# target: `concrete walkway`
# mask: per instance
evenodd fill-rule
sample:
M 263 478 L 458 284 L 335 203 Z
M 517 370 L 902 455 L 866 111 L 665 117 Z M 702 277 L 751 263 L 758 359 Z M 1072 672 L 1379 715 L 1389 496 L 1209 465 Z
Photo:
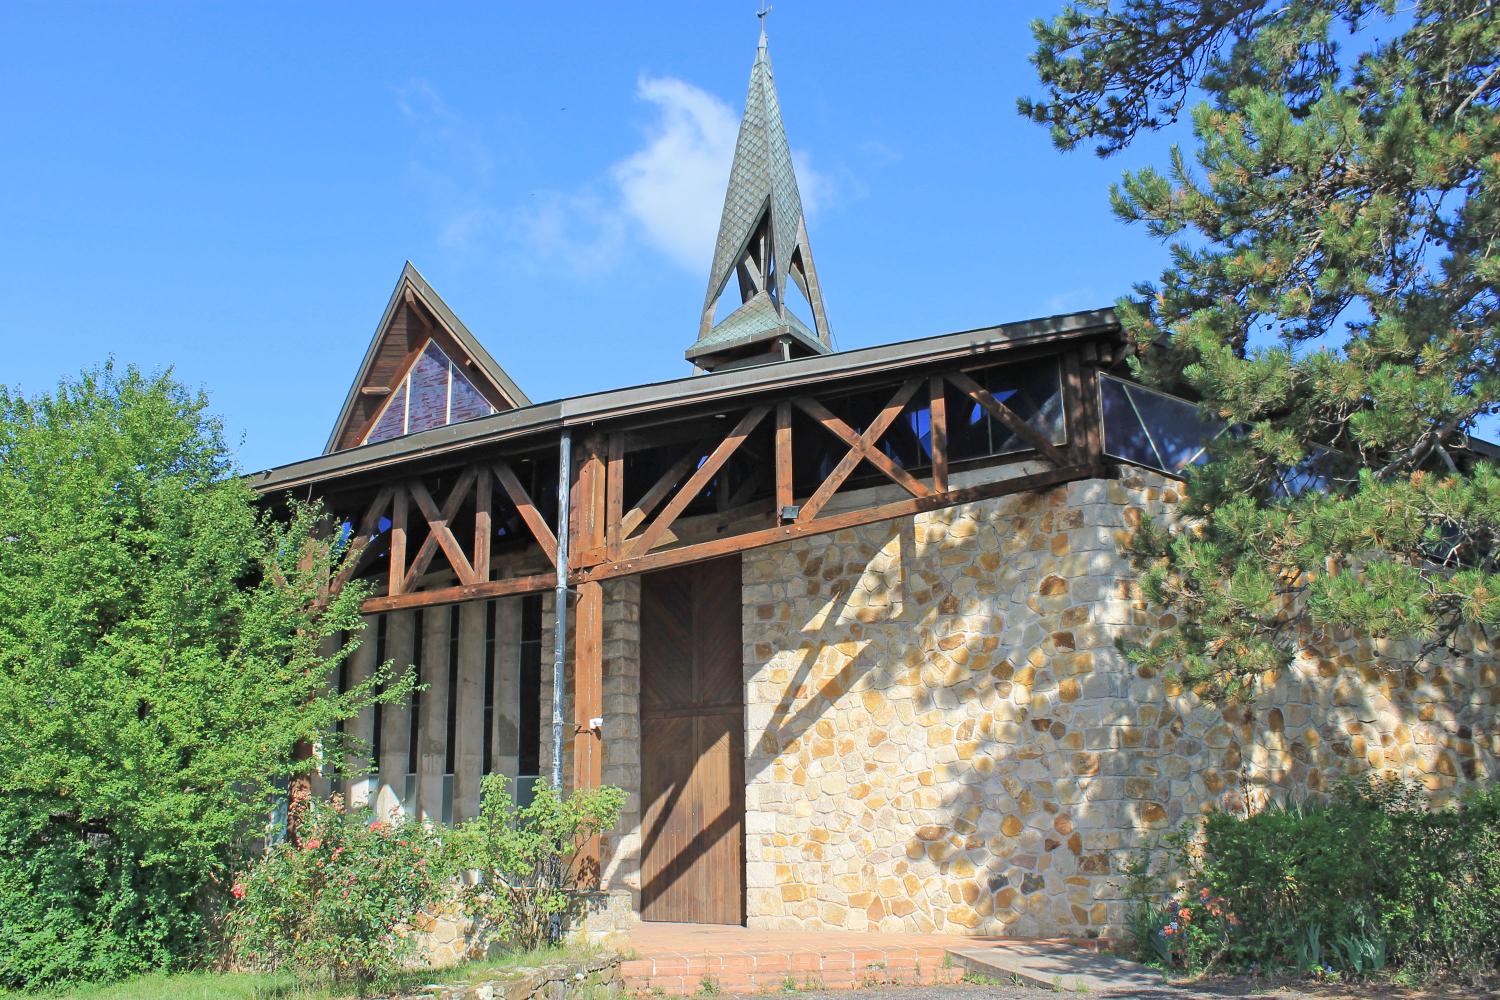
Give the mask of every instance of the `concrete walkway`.
M 1026 940 L 938 935 L 837 932 L 761 931 L 737 926 L 641 922 L 629 932 L 629 949 L 633 955 L 620 966 L 626 992 L 678 995 L 719 992 L 741 994 L 786 990 L 844 989 L 896 985 L 938 985 L 958 982 L 966 975 L 1066 991 L 1104 994 L 1163 989 L 1162 977 L 1150 969 L 1059 940 Z
M 1011 940 L 988 942 L 973 941 L 950 949 L 950 954 L 967 972 L 1003 982 L 1013 982 L 1061 991 L 1110 995 L 1160 991 L 1166 988 L 1161 973 L 1141 964 L 1061 943 Z

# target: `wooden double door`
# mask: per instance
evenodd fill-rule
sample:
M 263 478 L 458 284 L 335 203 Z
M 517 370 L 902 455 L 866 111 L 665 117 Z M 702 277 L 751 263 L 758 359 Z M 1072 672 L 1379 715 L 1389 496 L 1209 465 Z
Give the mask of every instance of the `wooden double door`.
M 735 556 L 643 575 L 641 602 L 641 692 L 640 696 L 643 820 L 641 917 L 646 920 L 736 924 L 744 923 L 744 819 L 745 775 L 740 558 Z

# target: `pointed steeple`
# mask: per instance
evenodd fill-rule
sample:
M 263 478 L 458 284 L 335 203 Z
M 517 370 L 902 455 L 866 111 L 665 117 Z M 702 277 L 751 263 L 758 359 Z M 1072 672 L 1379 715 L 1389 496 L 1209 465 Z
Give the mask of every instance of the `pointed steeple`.
M 831 352 L 832 346 L 791 157 L 776 95 L 762 14 L 762 26 L 722 214 L 697 341 L 685 357 L 704 370 Z M 717 325 L 713 323 L 715 308 L 731 277 L 736 277 L 741 305 Z M 811 308 L 811 328 L 786 307 L 785 295 L 788 277 L 802 292 Z

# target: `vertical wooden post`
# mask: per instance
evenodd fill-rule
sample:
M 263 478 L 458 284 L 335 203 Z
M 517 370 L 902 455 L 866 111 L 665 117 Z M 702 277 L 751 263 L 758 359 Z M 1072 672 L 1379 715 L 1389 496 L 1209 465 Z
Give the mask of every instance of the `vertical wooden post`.
M 407 559 L 407 523 L 409 494 L 404 484 L 397 486 L 392 500 L 389 578 L 387 592 L 389 596 L 398 596 L 404 592 L 404 581 Z
M 583 441 L 578 459 L 576 487 L 572 495 L 574 542 L 571 548 L 570 568 L 577 569 L 596 564 L 604 559 L 606 508 L 606 465 L 603 435 L 591 432 Z
M 476 478 L 475 507 L 475 529 L 472 567 L 477 581 L 484 582 L 490 580 L 491 543 L 492 537 L 493 485 L 494 473 L 487 467 L 482 466 Z
M 573 692 L 574 696 L 573 790 L 598 788 L 602 781 L 603 596 L 601 583 L 579 583 L 574 622 L 575 659 Z M 605 441 L 601 434 L 592 433 L 585 440 L 578 475 L 578 487 L 572 497 L 578 531 L 575 566 L 581 568 L 596 564 L 604 559 L 607 536 L 608 478 Z M 600 873 L 600 845 L 597 836 L 582 846 L 578 858 L 578 874 L 581 885 L 597 887 Z
M 942 375 L 934 375 L 929 380 L 930 404 L 930 442 L 933 488 L 936 493 L 948 492 L 947 420 L 946 415 L 946 383 Z
M 606 500 L 605 537 L 608 560 L 620 559 L 623 536 L 622 526 L 624 495 L 624 449 L 625 437 L 623 431 L 609 434 L 606 477 Z
M 1102 463 L 1104 459 L 1104 438 L 1103 419 L 1099 393 L 1099 355 L 1095 345 L 1087 344 L 1084 349 L 1082 374 L 1082 393 L 1085 428 L 1087 433 L 1086 442 L 1087 457 L 1091 463 Z
M 1092 366 L 1085 372 L 1078 351 L 1070 351 L 1062 357 L 1063 394 L 1068 446 L 1075 460 L 1081 464 L 1099 462 L 1102 451 L 1102 438 L 1097 405 L 1097 387 Z
M 574 692 L 575 730 L 573 750 L 573 787 L 575 791 L 598 788 L 602 782 L 602 684 L 603 608 L 602 583 L 586 582 L 579 585 L 575 614 L 575 669 Z M 578 870 L 581 885 L 597 887 L 600 874 L 600 845 L 598 837 L 593 837 L 579 851 Z
M 783 507 L 794 506 L 792 436 L 792 405 L 790 401 L 784 401 L 777 404 L 777 422 L 775 434 L 775 478 L 776 516 L 779 523 Z

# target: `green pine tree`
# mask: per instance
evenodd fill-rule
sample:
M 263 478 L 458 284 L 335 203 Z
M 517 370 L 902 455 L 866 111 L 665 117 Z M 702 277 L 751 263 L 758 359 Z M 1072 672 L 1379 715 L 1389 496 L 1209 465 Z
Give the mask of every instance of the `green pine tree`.
M 1170 267 L 1119 305 L 1120 317 L 1138 352 L 1132 364 L 1143 381 L 1199 399 L 1203 412 L 1231 427 L 1189 478 L 1180 528 L 1148 526 L 1136 539 L 1147 597 L 1174 610 L 1179 626 L 1131 652 L 1139 664 L 1172 670 L 1217 698 L 1249 695 L 1260 677 L 1289 663 L 1300 637 L 1334 625 L 1373 637 L 1420 638 L 1425 655 L 1500 620 L 1496 534 L 1500 524 L 1500 474 L 1469 435 L 1500 407 L 1500 297 L 1500 4 L 1486 0 L 1419 0 L 1413 5 L 1357 0 L 1081 0 L 1034 28 L 1043 98 L 1019 102 L 1023 114 L 1049 127 L 1059 148 L 1090 142 L 1105 157 L 1191 110 L 1192 150 L 1172 147 L 1169 164 L 1127 173 L 1111 194 L 1116 214 L 1170 244 Z

